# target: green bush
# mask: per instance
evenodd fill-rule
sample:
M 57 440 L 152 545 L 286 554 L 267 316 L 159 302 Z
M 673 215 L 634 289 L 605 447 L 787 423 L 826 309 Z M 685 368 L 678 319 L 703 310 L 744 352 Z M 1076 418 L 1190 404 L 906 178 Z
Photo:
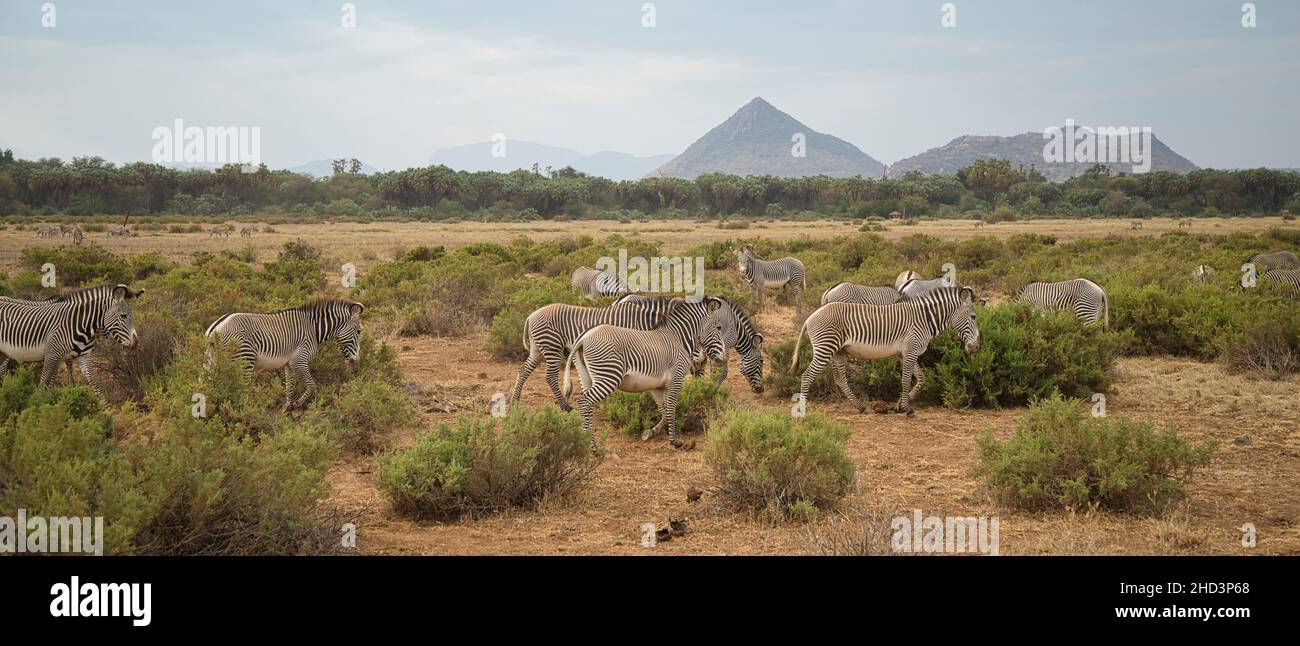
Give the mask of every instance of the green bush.
M 454 425 L 445 423 L 418 438 L 412 448 L 380 454 L 376 485 L 389 498 L 397 512 L 411 516 L 450 519 L 465 514 L 491 513 L 513 507 L 534 508 L 545 499 L 564 495 L 585 481 L 597 462 L 590 452 L 587 434 L 582 431 L 580 416 L 548 407 L 532 414 L 515 408 L 502 422 L 498 432 L 492 418 L 459 417 Z
M 851 490 L 854 481 L 855 465 L 845 452 L 845 445 L 852 432 L 847 428 L 830 422 L 823 415 L 812 413 L 798 421 L 775 412 L 756 412 L 732 410 L 719 419 L 710 430 L 705 451 L 705 460 L 713 474 L 719 501 L 729 508 L 761 513 L 774 520 L 808 520 L 815 510 L 829 508 Z
M 704 376 L 690 376 L 684 383 L 678 399 L 677 412 L 677 429 L 679 433 L 701 433 L 707 431 L 710 421 L 725 408 L 730 394 L 729 389 L 712 378 Z M 602 405 L 610 420 L 621 426 L 624 432 L 637 436 L 659 422 L 660 416 L 653 398 L 648 392 L 636 393 L 616 391 L 603 401 Z
M 58 284 L 67 288 L 97 284 L 101 282 L 118 283 L 131 283 L 135 273 L 126 260 L 92 242 L 78 246 L 43 247 L 26 247 L 19 253 L 19 262 L 25 269 L 40 273 L 44 264 L 49 263 L 55 265 Z
M 992 496 L 1001 503 L 1034 511 L 1057 507 L 1082 510 L 1091 507 L 1125 511 L 1162 511 L 1168 502 L 1184 497 L 1184 485 L 1197 469 L 1207 466 L 1216 445 L 1210 440 L 1195 447 L 1168 427 L 1158 431 L 1148 422 L 1093 417 L 1083 411 L 1081 401 L 1056 395 L 1034 402 L 1009 439 L 1000 443 L 989 430 L 978 442 L 981 464 L 976 473 L 984 478 Z
M 382 444 L 383 436 L 396 430 L 414 428 L 419 422 L 419 414 L 402 389 L 384 382 L 359 379 L 347 382 L 335 389 L 318 394 L 303 418 L 305 423 L 322 429 L 331 440 L 348 450 L 369 453 Z

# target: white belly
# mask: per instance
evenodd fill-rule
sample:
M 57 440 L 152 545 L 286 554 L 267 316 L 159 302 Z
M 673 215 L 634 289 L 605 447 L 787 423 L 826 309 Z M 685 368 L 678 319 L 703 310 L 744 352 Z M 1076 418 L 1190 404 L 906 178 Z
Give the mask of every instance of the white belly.
M 788 281 L 784 280 L 764 280 L 764 287 L 772 288 L 784 286 Z
M 629 392 L 642 392 L 661 388 L 668 382 L 667 375 L 645 375 L 633 372 L 630 372 L 624 376 L 622 381 L 618 389 Z
M 39 362 L 44 360 L 44 353 L 43 348 L 38 347 L 34 348 L 28 348 L 0 343 L 0 352 L 6 356 L 19 362 Z
M 258 356 L 255 361 L 255 365 L 258 369 L 269 370 L 278 370 L 284 367 L 289 362 L 289 357 Z
M 884 345 L 874 345 L 862 343 L 851 343 L 844 346 L 844 351 L 853 357 L 866 360 L 871 360 L 887 358 L 901 354 L 903 349 L 901 343 Z

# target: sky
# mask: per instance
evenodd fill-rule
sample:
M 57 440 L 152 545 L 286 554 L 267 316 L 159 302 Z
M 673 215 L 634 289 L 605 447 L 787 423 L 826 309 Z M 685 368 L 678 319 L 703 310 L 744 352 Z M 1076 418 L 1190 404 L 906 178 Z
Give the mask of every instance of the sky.
M 0 146 L 23 158 L 97 155 L 116 163 L 151 159 L 154 130 L 182 118 L 187 126 L 260 127 L 262 160 L 275 169 L 333 157 L 356 157 L 383 170 L 425 165 L 436 149 L 491 140 L 494 135 L 594 153 L 605 149 L 640 155 L 679 152 L 757 95 L 816 130 L 838 136 L 887 164 L 969 134 L 1017 135 L 1073 120 L 1088 125 L 1150 127 L 1164 143 L 1202 167 L 1300 167 L 1300 82 L 1300 3 L 1289 0 L 1133 0 L 953 0 L 956 26 L 944 27 L 945 2 L 927 0 L 735 2 L 701 0 L 443 1 L 179 1 L 0 0 Z M 1255 28 L 1242 27 L 1244 4 L 1254 5 Z

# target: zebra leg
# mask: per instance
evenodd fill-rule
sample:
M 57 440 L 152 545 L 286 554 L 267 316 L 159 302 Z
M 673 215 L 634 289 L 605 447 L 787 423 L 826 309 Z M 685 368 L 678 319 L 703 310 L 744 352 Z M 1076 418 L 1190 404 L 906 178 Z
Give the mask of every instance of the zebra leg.
M 547 365 L 547 372 L 546 379 L 548 384 L 559 407 L 565 412 L 569 412 L 573 410 L 572 406 L 567 402 L 560 388 L 560 370 L 564 363 L 566 357 L 555 354 L 548 354 L 545 358 Z
M 301 408 L 315 393 L 317 389 L 317 385 L 308 368 L 310 357 L 307 352 L 299 352 L 291 362 L 294 371 L 297 375 L 299 381 L 303 383 L 304 387 L 303 391 L 293 403 L 293 408 Z
M 14 362 L 14 360 L 6 356 L 0 355 L 0 380 L 3 380 L 7 375 Z
M 902 365 L 902 380 L 900 390 L 900 400 L 898 406 L 898 412 L 906 412 L 909 417 L 913 417 L 916 413 L 910 403 L 916 396 L 925 382 L 924 373 L 918 362 L 919 354 L 909 354 L 904 357 Z
M 76 357 L 76 362 L 85 379 L 92 389 L 99 397 L 102 401 L 108 401 L 92 371 L 91 366 L 91 353 L 87 351 Z M 68 362 L 69 369 L 71 369 L 71 361 Z
M 71 386 L 75 385 L 74 375 L 73 368 L 73 364 L 74 360 L 71 358 L 65 360 L 68 376 L 68 385 Z
M 666 423 L 667 417 L 663 414 L 664 406 L 665 391 L 661 388 L 650 391 L 657 407 L 661 414 L 661 419 L 656 425 L 643 431 L 641 438 L 644 442 L 662 433 Z
M 618 384 L 601 380 L 596 374 L 592 372 L 592 382 L 590 388 L 585 389 L 578 399 L 578 407 L 583 420 L 583 428 L 589 436 L 591 450 L 594 455 L 599 451 L 595 436 L 592 421 L 595 406 L 612 393 L 616 388 Z
M 825 346 L 818 346 L 812 343 L 812 358 L 801 379 L 800 392 L 801 397 L 806 401 L 807 394 L 813 382 L 820 374 L 830 360 L 833 353 L 826 349 Z
M 281 408 L 281 412 L 286 412 L 291 408 L 293 400 L 293 389 L 289 364 L 286 364 L 283 369 L 283 377 L 285 388 L 285 397 L 283 406 Z
M 847 360 L 843 352 L 833 355 L 832 360 L 832 367 L 834 380 L 844 396 L 856 407 L 859 413 L 864 413 L 866 409 L 864 404 L 859 400 L 853 392 L 847 380 L 846 367 Z
M 715 368 L 717 369 L 715 378 L 717 382 L 721 383 L 728 377 L 729 357 L 719 362 L 714 364 Z
M 683 442 L 677 437 L 676 418 L 676 411 L 678 399 L 686 376 L 686 363 L 682 361 L 674 372 L 673 379 L 667 387 L 661 410 L 661 425 L 666 423 L 669 443 L 675 448 L 683 448 Z
M 516 404 L 520 401 L 522 392 L 523 385 L 535 369 L 542 358 L 540 353 L 534 354 L 531 350 L 529 355 L 522 366 L 516 380 L 515 386 L 511 403 Z

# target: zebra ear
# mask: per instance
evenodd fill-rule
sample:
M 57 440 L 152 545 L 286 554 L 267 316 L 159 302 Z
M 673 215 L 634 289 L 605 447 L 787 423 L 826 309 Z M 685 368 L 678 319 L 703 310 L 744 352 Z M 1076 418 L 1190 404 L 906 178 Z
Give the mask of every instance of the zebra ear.
M 364 310 L 364 305 L 360 303 L 354 302 L 349 304 L 349 311 L 355 316 L 360 316 Z
M 117 284 L 114 288 L 112 294 L 113 299 L 127 299 L 132 297 L 133 295 L 128 286 L 124 284 Z
M 712 313 L 717 311 L 721 308 L 723 301 L 716 297 L 707 297 L 706 301 L 707 303 L 706 307 L 709 313 Z
M 753 338 L 756 344 L 761 346 L 764 340 L 762 335 L 760 334 L 755 334 Z
M 964 286 L 960 288 L 959 296 L 961 300 L 973 303 L 976 298 L 973 288 Z

